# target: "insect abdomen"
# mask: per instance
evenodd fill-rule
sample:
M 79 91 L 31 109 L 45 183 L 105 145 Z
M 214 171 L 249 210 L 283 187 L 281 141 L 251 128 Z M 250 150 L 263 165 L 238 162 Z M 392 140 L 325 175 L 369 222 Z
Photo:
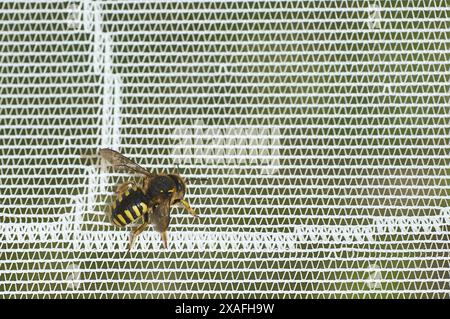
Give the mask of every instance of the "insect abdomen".
M 148 207 L 147 203 L 146 198 L 142 190 L 136 187 L 128 189 L 125 193 L 117 195 L 117 198 L 111 207 L 112 211 L 111 215 L 111 219 L 112 223 L 118 226 L 122 227 L 133 222 L 144 214 L 148 212 Z

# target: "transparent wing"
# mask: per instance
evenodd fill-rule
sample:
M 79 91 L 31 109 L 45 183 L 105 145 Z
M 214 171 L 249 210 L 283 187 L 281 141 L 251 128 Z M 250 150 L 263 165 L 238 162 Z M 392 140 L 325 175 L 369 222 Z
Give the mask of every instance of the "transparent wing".
M 130 171 L 148 176 L 154 176 L 154 175 L 130 159 L 121 154 L 120 153 L 110 149 L 101 149 L 99 152 L 101 156 L 111 164 L 114 168 L 121 169 L 125 169 Z

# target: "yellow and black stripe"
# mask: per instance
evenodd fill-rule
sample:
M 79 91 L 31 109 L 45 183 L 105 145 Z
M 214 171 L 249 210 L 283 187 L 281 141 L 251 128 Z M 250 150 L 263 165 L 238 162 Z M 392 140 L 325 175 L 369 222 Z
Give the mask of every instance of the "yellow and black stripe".
M 132 188 L 129 188 L 125 193 L 119 194 L 115 202 L 111 206 L 112 210 L 111 219 L 113 224 L 122 227 L 126 225 L 131 223 L 143 215 L 148 212 L 148 206 L 146 203 L 145 197 L 141 189 L 136 187 Z

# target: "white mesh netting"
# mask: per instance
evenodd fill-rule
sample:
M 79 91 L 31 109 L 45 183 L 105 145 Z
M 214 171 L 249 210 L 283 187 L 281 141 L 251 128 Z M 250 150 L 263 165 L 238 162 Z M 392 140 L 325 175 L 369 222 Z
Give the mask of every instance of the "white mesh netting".
M 52 297 L 280 297 L 449 297 L 449 185 L 450 117 L 449 113 L 450 9 L 445 1 L 145 1 L 0 1 L 0 298 Z M 115 148 L 155 172 L 170 171 L 177 163 L 186 177 L 207 177 L 209 181 L 191 184 L 187 198 L 202 216 L 196 221 L 181 209 L 173 209 L 168 250 L 163 250 L 158 234 L 150 230 L 141 235 L 133 252 L 127 253 L 128 230 L 118 230 L 107 222 L 104 211 L 116 184 L 129 178 L 126 174 L 110 171 L 93 156 L 101 147 Z

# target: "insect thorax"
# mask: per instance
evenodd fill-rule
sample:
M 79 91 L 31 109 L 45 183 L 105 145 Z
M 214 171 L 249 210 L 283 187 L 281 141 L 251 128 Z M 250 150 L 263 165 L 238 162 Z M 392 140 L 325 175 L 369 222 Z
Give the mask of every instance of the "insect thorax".
M 149 184 L 147 189 L 146 196 L 151 199 L 157 198 L 163 196 L 167 196 L 173 199 L 183 199 L 185 192 L 185 185 L 181 178 L 177 175 L 171 175 L 159 175 L 153 178 Z

